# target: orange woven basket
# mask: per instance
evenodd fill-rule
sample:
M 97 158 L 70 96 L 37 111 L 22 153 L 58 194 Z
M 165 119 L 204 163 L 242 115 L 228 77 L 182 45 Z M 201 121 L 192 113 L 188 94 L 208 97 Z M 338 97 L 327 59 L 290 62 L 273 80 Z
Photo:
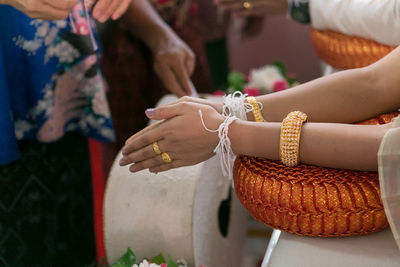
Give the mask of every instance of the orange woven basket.
M 315 29 L 311 31 L 311 38 L 315 51 L 319 58 L 334 67 L 341 69 L 349 69 L 363 67 L 370 65 L 386 55 L 396 48 L 395 47 L 381 44 L 371 40 L 365 39 L 360 37 L 350 36 L 336 32 L 324 30 L 320 31 Z
M 287 167 L 278 162 L 254 157 L 241 156 L 235 161 L 234 170 L 234 180 L 236 193 L 241 202 L 254 218 L 267 225 L 280 230 L 304 236 L 329 237 L 361 235 L 376 232 L 386 228 L 388 224 L 380 196 L 378 172 L 368 172 L 333 169 L 302 164 L 295 167 Z M 390 122 L 399 112 L 383 115 L 359 124 L 382 124 Z

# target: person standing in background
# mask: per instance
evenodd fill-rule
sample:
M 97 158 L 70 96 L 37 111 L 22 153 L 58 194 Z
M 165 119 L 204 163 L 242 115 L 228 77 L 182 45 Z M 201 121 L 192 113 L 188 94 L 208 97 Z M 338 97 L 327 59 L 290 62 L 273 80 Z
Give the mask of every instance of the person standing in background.
M 138 34 L 153 31 L 151 27 L 161 23 L 141 1 L 121 0 L 98 0 L 93 7 L 93 1 L 73 0 L 34 0 L 29 2 L 16 0 L 0 0 L 0 110 L 0 145 L 2 149 L 0 153 L 0 266 L 42 266 L 46 265 L 65 266 L 84 266 L 95 262 L 95 253 L 93 223 L 93 200 L 88 137 L 109 143 L 115 138 L 106 96 L 107 86 L 100 69 L 101 51 L 96 32 L 94 18 L 101 22 L 121 17 L 127 10 L 140 15 L 122 19 L 133 28 L 140 27 Z

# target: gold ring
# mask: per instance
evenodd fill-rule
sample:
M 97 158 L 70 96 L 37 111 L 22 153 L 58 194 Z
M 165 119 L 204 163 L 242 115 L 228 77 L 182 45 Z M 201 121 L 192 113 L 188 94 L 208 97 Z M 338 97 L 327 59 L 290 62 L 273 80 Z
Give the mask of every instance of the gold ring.
M 158 145 L 158 142 L 156 141 L 152 143 L 152 147 L 154 152 L 158 155 L 159 155 L 163 152 L 161 152 L 160 149 Z
M 248 10 L 252 10 L 254 7 L 253 3 L 249 2 L 250 1 L 246 1 L 242 3 L 243 7 L 244 8 Z
M 173 160 L 171 158 L 168 153 L 164 152 L 162 152 L 161 155 L 162 160 L 166 163 L 172 163 Z

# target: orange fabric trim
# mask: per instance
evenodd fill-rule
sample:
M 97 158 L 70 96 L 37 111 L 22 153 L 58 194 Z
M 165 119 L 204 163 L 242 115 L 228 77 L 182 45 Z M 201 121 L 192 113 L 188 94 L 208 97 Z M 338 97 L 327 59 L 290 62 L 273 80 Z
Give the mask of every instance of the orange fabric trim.
M 343 69 L 349 69 L 363 67 L 370 65 L 391 52 L 396 47 L 381 44 L 377 42 L 359 37 L 351 36 L 331 31 L 323 30 L 322 31 L 313 29 L 311 32 L 311 39 L 317 56 L 323 61 L 336 68 Z

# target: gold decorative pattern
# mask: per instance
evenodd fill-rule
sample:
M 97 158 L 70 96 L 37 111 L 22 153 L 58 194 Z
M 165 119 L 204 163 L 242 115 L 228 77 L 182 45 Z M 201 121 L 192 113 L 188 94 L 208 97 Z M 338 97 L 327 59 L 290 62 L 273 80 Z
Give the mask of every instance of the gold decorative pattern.
M 255 97 L 249 96 L 250 97 L 246 97 L 247 102 L 253 107 L 252 112 L 256 122 L 265 122 L 264 118 L 263 118 L 259 103 L 257 101 Z
M 299 164 L 299 145 L 302 125 L 307 119 L 307 115 L 299 111 L 296 111 L 289 113 L 282 123 L 281 129 L 280 140 L 280 158 L 283 164 L 287 166 L 291 167 L 295 166 Z

